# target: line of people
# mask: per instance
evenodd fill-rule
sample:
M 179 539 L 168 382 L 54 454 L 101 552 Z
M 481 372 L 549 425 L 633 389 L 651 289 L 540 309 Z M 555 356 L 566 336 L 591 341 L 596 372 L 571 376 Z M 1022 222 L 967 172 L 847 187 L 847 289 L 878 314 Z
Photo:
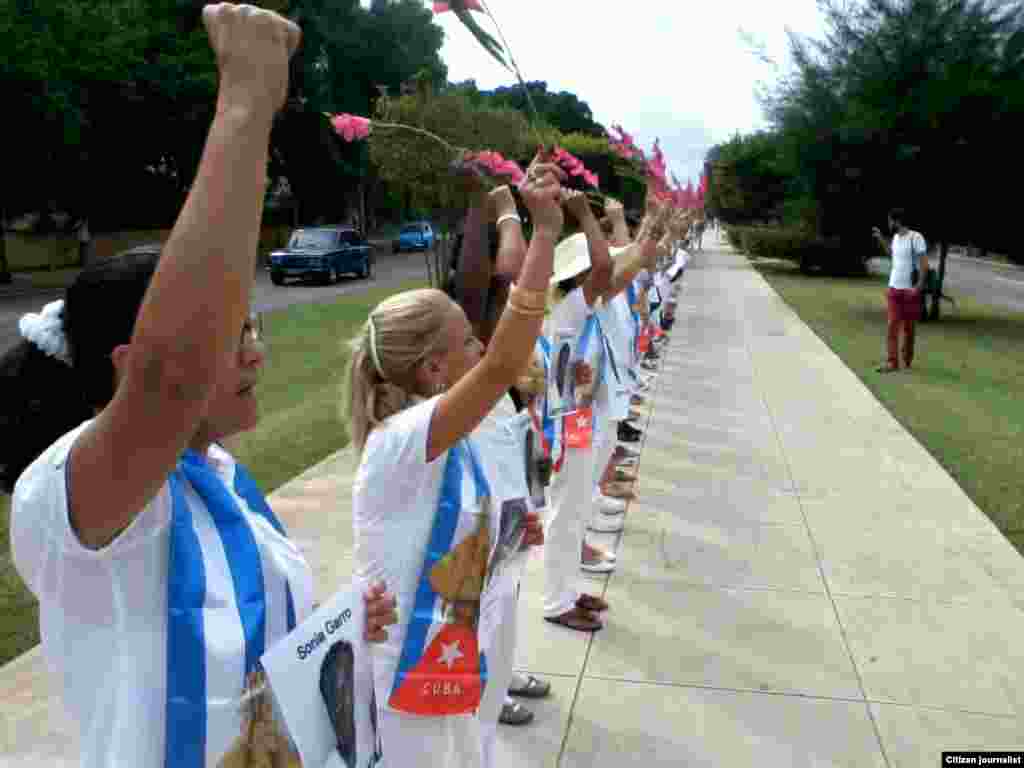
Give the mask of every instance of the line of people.
M 217 108 L 193 188 L 164 247 L 88 266 L 61 300 L 21 320 L 22 341 L 1 358 L 0 483 L 12 495 L 11 536 L 14 565 L 39 602 L 43 652 L 68 711 L 80 728 L 82 765 L 224 766 L 258 749 L 295 765 L 286 736 L 250 727 L 242 703 L 267 692 L 251 688 L 264 652 L 312 612 L 313 574 L 248 473 L 221 445 L 225 438 L 254 427 L 259 417 L 255 394 L 265 358 L 258 325 L 249 314 L 271 124 L 287 93 L 289 59 L 300 41 L 297 26 L 270 11 L 226 3 L 205 7 L 203 16 L 220 72 Z M 607 574 L 616 556 L 586 542 L 583 530 L 620 531 L 637 459 L 631 407 L 642 404 L 661 342 L 674 319 L 674 295 L 684 266 L 677 249 L 693 218 L 650 199 L 639 222 L 612 199 L 598 213 L 542 149 L 517 188 L 475 189 L 453 278 L 446 287 L 397 293 L 374 308 L 353 344 L 342 407 L 360 461 L 353 488 L 356 582 L 364 595 L 374 683 L 370 705 L 382 746 L 381 766 L 494 766 L 497 724 L 531 718 L 508 694 L 538 698 L 549 693 L 547 682 L 514 673 L 517 603 L 528 550 L 544 544 L 544 620 L 573 631 L 601 630 L 607 601 L 577 588 L 579 569 Z M 583 409 L 566 417 L 553 416 L 546 390 L 555 338 L 570 338 L 577 353 L 570 366 Z

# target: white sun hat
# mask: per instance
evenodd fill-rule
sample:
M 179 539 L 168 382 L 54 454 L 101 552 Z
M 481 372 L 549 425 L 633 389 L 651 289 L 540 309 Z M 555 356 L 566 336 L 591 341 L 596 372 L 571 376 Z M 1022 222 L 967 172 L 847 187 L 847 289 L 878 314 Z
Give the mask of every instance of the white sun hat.
M 551 284 L 556 284 L 574 277 L 584 272 L 592 266 L 585 234 L 577 233 L 561 241 L 555 248 Z
M 554 256 L 553 275 L 549 283 L 556 284 L 574 277 L 591 268 L 591 260 L 585 233 L 577 233 L 561 241 L 555 248 Z M 610 247 L 609 251 L 612 259 L 616 260 L 623 254 L 631 249 L 632 244 L 622 247 Z

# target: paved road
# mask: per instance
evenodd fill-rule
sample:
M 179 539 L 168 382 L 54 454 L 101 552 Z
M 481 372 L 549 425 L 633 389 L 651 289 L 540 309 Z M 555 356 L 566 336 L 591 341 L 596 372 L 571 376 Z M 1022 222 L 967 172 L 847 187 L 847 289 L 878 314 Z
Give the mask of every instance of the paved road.
M 947 261 L 946 283 L 944 287 L 945 293 L 955 299 L 961 296 L 968 296 L 981 302 L 1010 309 L 1017 312 L 1024 312 L 1024 268 L 958 256 L 950 255 Z M 888 273 L 890 262 L 882 258 L 871 261 L 871 267 L 875 272 Z M 944 311 L 949 309 L 948 305 L 943 307 Z
M 393 255 L 390 250 L 377 247 L 376 252 L 376 264 L 373 278 L 368 281 L 346 276 L 337 284 L 330 286 L 321 286 L 308 282 L 301 283 L 289 282 L 282 286 L 275 286 L 270 282 L 268 273 L 262 269 L 258 270 L 253 299 L 253 307 L 262 311 L 277 310 L 294 304 L 334 301 L 338 296 L 354 295 L 364 292 L 372 287 L 385 287 L 416 279 L 426 279 L 426 267 L 423 253 Z M 18 340 L 17 322 L 23 313 L 39 310 L 43 304 L 59 296 L 60 292 L 53 291 L 34 295 L 25 295 L 0 297 L 0 355 Z

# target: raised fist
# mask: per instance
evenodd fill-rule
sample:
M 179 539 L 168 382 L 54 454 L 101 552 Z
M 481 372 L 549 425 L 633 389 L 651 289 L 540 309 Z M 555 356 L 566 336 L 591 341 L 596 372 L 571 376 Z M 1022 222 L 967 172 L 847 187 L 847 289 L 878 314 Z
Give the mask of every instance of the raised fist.
M 244 4 L 221 3 L 205 6 L 202 16 L 217 63 L 220 74 L 219 96 L 222 107 L 241 107 L 271 115 L 283 105 L 288 92 L 288 64 L 301 39 L 300 29 L 293 23 L 274 12 Z

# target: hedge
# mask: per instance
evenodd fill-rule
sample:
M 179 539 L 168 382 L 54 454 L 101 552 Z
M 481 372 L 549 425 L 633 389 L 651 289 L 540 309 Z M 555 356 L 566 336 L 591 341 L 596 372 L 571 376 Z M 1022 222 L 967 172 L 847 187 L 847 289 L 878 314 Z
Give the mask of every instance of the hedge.
M 732 226 L 727 229 L 728 240 L 738 250 L 753 258 L 762 258 L 791 261 L 799 265 L 802 271 L 809 272 L 820 270 L 830 274 L 864 274 L 866 270 L 866 259 L 873 253 L 860 242 L 851 243 L 840 238 L 819 238 L 798 229 L 782 227 L 740 227 Z

